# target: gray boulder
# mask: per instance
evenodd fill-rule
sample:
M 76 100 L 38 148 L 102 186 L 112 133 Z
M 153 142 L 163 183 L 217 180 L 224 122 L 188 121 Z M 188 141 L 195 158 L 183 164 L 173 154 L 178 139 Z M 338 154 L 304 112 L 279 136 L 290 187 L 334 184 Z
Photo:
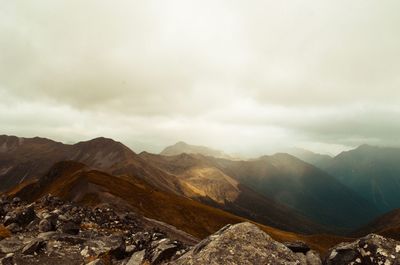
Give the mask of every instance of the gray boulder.
M 144 260 L 145 254 L 145 250 L 143 250 L 141 251 L 135 252 L 131 257 L 126 265 L 142 265 L 145 259 Z
M 387 265 L 400 264 L 400 242 L 374 234 L 371 234 L 350 243 L 342 243 L 334 247 L 329 251 L 324 264 L 329 265 L 356 264 L 362 264 L 371 265 L 375 264 L 380 265 Z
M 191 250 L 180 258 L 170 264 L 187 265 L 201 265 L 205 264 L 212 265 L 220 265 L 218 264 L 233 265 L 239 264 L 241 265 L 264 264 L 284 265 L 307 264 L 294 253 L 284 245 L 274 240 L 268 235 L 262 231 L 256 226 L 250 223 L 246 222 L 238 224 L 226 226 L 214 234 L 202 241 Z
M 167 261 L 171 259 L 175 254 L 178 250 L 178 246 L 175 243 L 168 239 L 161 239 L 161 240 L 153 242 L 154 247 L 153 247 L 148 255 L 149 257 L 150 262 L 155 265 L 160 264 L 165 261 Z

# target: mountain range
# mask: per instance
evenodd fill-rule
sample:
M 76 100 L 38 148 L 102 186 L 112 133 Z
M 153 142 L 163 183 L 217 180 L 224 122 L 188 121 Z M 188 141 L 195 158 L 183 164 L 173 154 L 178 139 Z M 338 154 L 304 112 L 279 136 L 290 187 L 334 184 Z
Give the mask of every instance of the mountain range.
M 32 202 L 50 193 L 64 199 L 92 206 L 108 203 L 121 210 L 130 209 L 144 216 L 170 224 L 196 237 L 200 238 L 216 231 L 225 224 L 250 220 L 278 239 L 284 240 L 297 238 L 312 244 L 315 248 L 326 249 L 333 242 L 344 239 L 331 235 L 350 233 L 357 236 L 369 232 L 383 233 L 387 236 L 398 231 L 399 221 L 397 212 L 380 217 L 381 213 L 396 208 L 397 158 L 397 149 L 365 146 L 331 157 L 305 152 L 299 152 L 293 155 L 283 153 L 246 160 L 234 159 L 210 148 L 179 143 L 158 154 L 144 152 L 137 154 L 122 143 L 103 137 L 74 144 L 65 144 L 43 138 L 24 138 L 2 135 L 0 139 L 0 191 Z M 307 154 L 306 161 L 301 160 L 301 154 Z M 301 234 L 314 234 L 307 237 Z
M 313 153 L 310 155 L 298 154 L 298 157 L 322 169 L 327 172 L 349 188 L 355 191 L 371 203 L 374 204 L 380 213 L 385 213 L 400 207 L 400 148 L 388 147 L 381 147 L 366 145 L 362 145 L 350 151 L 343 152 L 334 157 L 327 156 Z

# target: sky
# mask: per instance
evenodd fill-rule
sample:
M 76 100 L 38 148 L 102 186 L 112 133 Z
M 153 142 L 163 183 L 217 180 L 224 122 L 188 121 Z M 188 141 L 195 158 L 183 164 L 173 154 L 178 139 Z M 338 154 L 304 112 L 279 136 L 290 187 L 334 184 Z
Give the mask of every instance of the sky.
M 26 137 L 41 136 L 68 143 L 104 136 L 123 142 L 137 152 L 143 151 L 159 152 L 166 146 L 182 140 L 192 144 L 212 146 L 230 153 L 253 156 L 271 153 L 291 147 L 301 147 L 317 152 L 335 154 L 365 143 L 375 145 L 400 146 L 400 122 L 400 0 L 335 0 L 283 0 L 279 1 L 259 0 L 240 1 L 232 0 L 148 0 L 144 1 L 60 0 L 14 1 L 0 0 L 0 133 Z

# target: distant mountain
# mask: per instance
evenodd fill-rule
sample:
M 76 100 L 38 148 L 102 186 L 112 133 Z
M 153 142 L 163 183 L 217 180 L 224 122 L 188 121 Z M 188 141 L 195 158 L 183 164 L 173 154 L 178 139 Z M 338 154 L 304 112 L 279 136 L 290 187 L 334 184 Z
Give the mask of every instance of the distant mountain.
M 206 156 L 210 156 L 220 158 L 224 158 L 231 159 L 231 157 L 223 152 L 223 151 L 216 150 L 208 147 L 203 146 L 191 145 L 181 141 L 171 146 L 166 147 L 160 154 L 162 155 L 169 156 L 179 155 L 183 153 L 192 154 L 201 154 Z
M 183 191 L 186 196 L 227 211 L 256 221 L 265 224 L 289 231 L 300 231 L 304 233 L 311 233 L 327 231 L 327 228 L 316 224 L 307 219 L 299 212 L 285 205 L 260 194 L 249 188 L 236 179 L 221 170 L 215 160 L 211 157 L 207 157 L 197 154 L 188 154 L 184 153 L 176 156 L 162 156 L 144 152 L 139 155 L 151 165 L 177 177 L 181 182 L 183 187 Z
M 379 147 L 366 145 L 362 145 L 354 150 L 343 152 L 337 156 L 328 164 L 323 168 L 328 172 L 350 188 L 356 191 L 365 198 L 376 205 L 382 213 L 395 209 L 400 207 L 400 148 L 395 148 Z
M 328 174 L 321 170 L 291 155 L 282 153 L 271 156 L 264 156 L 258 159 L 247 161 L 233 161 L 221 159 L 218 160 L 220 169 L 226 174 L 234 178 L 245 185 L 266 196 L 291 207 L 301 212 L 307 217 L 316 222 L 330 226 L 351 229 L 358 227 L 377 216 L 379 212 L 372 203 L 369 202 Z
M 351 234 L 351 236 L 364 236 L 368 234 L 373 233 L 392 238 L 396 240 L 400 240 L 400 209 L 396 209 L 383 215 L 379 217 L 363 227 L 358 229 Z
M 322 168 L 326 167 L 331 161 L 334 157 L 324 154 L 315 153 L 313 152 L 305 149 L 299 148 L 292 148 L 286 151 L 288 153 L 300 159 L 317 167 Z

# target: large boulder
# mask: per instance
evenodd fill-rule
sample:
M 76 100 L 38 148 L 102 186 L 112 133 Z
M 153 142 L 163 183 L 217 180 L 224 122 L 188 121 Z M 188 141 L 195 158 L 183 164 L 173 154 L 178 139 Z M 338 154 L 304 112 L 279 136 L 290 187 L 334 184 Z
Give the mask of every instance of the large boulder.
M 356 264 L 361 264 L 370 265 L 374 264 L 381 265 L 385 265 L 400 264 L 400 242 L 374 234 L 371 234 L 350 243 L 342 243 L 334 247 L 329 251 L 324 264 L 329 265 Z
M 226 226 L 214 234 L 197 244 L 194 248 L 177 260 L 171 263 L 181 265 L 201 265 L 205 264 L 212 265 L 220 265 L 218 264 L 232 265 L 241 264 L 239 265 L 262 264 L 287 265 L 306 264 L 294 253 L 284 245 L 274 240 L 268 235 L 262 231 L 256 226 L 250 223 L 247 222 L 238 224 Z

